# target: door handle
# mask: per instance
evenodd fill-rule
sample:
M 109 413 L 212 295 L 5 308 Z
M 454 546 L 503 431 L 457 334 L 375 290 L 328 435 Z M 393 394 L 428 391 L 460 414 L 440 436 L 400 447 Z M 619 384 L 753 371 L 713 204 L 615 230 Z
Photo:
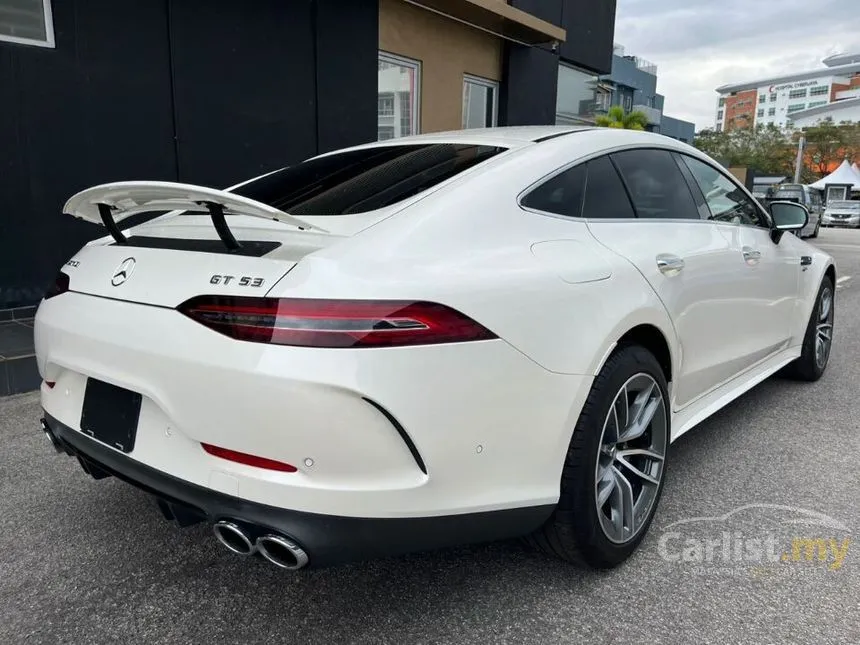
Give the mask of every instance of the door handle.
M 678 274 L 685 267 L 685 262 L 681 257 L 671 254 L 659 254 L 656 258 L 657 268 L 663 273 L 670 276 Z
M 744 260 L 748 263 L 758 263 L 761 257 L 761 253 L 759 250 L 746 246 L 745 245 L 742 249 Z

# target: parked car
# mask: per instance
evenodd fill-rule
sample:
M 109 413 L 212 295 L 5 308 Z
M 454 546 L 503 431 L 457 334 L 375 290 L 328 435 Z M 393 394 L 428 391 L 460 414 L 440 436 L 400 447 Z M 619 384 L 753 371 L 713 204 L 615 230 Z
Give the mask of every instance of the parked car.
M 827 204 L 823 215 L 822 224 L 826 226 L 843 227 L 860 228 L 860 201 L 845 200 L 847 201 L 832 201 Z
M 623 562 L 644 538 L 659 503 L 672 441 L 778 370 L 808 382 L 823 376 L 831 350 L 835 273 L 832 257 L 790 234 L 806 227 L 810 213 L 797 202 L 771 202 L 766 211 L 730 173 L 694 147 L 654 133 L 586 127 L 512 127 L 430 134 L 376 142 L 331 152 L 223 190 L 171 182 L 133 181 L 97 185 L 69 198 L 64 213 L 105 227 L 110 234 L 87 244 L 66 263 L 38 310 L 34 327 L 45 433 L 58 451 L 74 456 L 95 479 L 114 475 L 156 497 L 163 515 L 181 526 L 208 521 L 219 541 L 235 554 L 258 554 L 286 570 L 520 535 L 560 559 L 605 569 Z M 121 231 L 125 218 L 153 211 L 153 219 Z
M 801 184 L 781 184 L 773 187 L 770 193 L 769 201 L 791 201 L 799 203 L 806 207 L 810 214 L 809 221 L 799 235 L 804 238 L 808 237 L 813 238 L 817 237 L 821 226 L 824 209 L 823 201 L 819 191 L 807 185 Z

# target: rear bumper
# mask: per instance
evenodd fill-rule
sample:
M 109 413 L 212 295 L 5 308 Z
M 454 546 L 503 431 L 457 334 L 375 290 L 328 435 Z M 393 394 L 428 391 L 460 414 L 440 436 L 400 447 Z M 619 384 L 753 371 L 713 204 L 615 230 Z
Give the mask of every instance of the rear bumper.
M 557 503 L 563 462 L 581 406 L 588 393 L 592 377 L 550 373 L 501 340 L 385 350 L 328 350 L 238 342 L 205 328 L 173 310 L 69 292 L 41 303 L 34 330 L 41 377 L 55 386 L 41 386 L 41 407 L 53 418 L 78 433 L 88 379 L 97 379 L 142 394 L 142 403 L 131 461 L 205 489 L 266 506 L 328 516 L 390 518 L 460 515 Z M 203 443 L 293 464 L 298 472 L 276 472 L 218 458 L 202 450 Z
M 61 451 L 79 459 L 85 471 L 95 478 L 114 476 L 154 496 L 166 517 L 186 526 L 200 521 L 214 522 L 223 519 L 232 520 L 246 527 L 251 534 L 272 531 L 284 534 L 299 543 L 309 556 L 309 566 L 314 567 L 466 544 L 492 541 L 526 535 L 539 527 L 552 513 L 554 504 L 458 515 L 402 518 L 367 518 L 324 515 L 279 508 L 235 497 L 182 480 L 145 465 L 95 441 L 45 413 L 42 426 Z

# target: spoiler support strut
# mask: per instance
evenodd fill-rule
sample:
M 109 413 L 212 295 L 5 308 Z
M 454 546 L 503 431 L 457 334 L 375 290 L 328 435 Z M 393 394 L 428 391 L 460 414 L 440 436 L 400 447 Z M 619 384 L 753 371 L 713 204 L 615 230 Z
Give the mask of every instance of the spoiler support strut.
M 241 245 L 234 236 L 227 225 L 225 218 L 223 205 L 219 203 L 206 201 L 208 202 L 202 202 L 208 210 L 215 229 L 225 246 L 230 250 L 235 250 L 241 247 Z
M 97 205 L 100 216 L 105 227 L 118 244 L 127 244 L 127 239 L 117 225 L 112 215 L 111 208 L 108 204 L 98 203 Z

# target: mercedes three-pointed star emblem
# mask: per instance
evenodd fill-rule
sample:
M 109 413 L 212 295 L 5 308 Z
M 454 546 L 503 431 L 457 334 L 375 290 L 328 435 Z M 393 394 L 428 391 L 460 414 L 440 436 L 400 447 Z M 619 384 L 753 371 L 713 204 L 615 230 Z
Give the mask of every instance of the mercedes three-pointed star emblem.
M 136 265 L 136 261 L 134 257 L 128 257 L 121 263 L 112 276 L 111 283 L 114 287 L 118 286 L 126 282 L 131 275 Z

